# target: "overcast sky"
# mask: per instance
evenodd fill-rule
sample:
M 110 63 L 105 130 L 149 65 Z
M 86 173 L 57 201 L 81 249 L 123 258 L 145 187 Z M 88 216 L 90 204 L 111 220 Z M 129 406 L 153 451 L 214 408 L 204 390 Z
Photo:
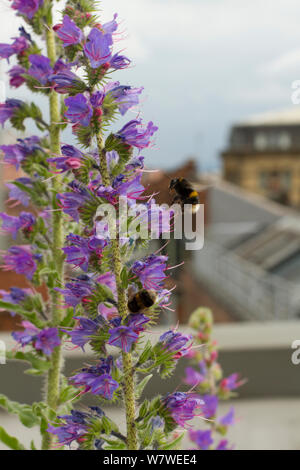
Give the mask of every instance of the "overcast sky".
M 291 82 L 300 78 L 300 0 L 102 0 L 103 21 L 109 20 L 114 12 L 118 12 L 124 40 L 116 45 L 117 49 L 125 49 L 127 55 L 132 58 L 134 66 L 130 69 L 115 75 L 125 84 L 145 87 L 142 114 L 146 120 L 153 120 L 160 128 L 154 148 L 147 152 L 148 166 L 158 166 L 171 167 L 179 164 L 187 156 L 196 154 L 200 169 L 206 170 L 217 168 L 219 150 L 224 148 L 231 123 L 254 113 L 291 106 Z M 0 0 L 0 42 L 7 42 L 18 28 L 10 13 L 7 0 Z M 24 88 L 17 93 L 24 95 Z

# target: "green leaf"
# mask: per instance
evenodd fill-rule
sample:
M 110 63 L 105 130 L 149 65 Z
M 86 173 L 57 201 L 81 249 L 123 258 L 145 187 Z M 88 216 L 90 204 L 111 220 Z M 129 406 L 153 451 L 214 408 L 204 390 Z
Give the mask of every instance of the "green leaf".
M 145 363 L 150 357 L 152 353 L 152 345 L 150 341 L 148 340 L 141 355 L 140 356 L 138 361 L 137 366 L 139 366 Z
M 186 433 L 183 433 L 175 439 L 168 443 L 160 447 L 163 450 L 172 450 L 177 448 L 177 447 L 181 442 L 185 434 Z
M 10 312 L 14 312 L 24 317 L 28 320 L 32 322 L 33 324 L 39 328 L 43 328 L 45 326 L 45 322 L 44 322 L 38 318 L 36 313 L 34 312 L 25 310 L 22 306 L 15 304 L 14 304 L 0 300 L 0 308 L 4 309 Z
M 4 428 L 0 426 L 0 441 L 4 443 L 5 445 L 11 449 L 16 450 L 26 450 L 26 448 L 21 444 L 17 438 L 10 435 L 6 432 Z
M 27 427 L 30 428 L 38 424 L 39 424 L 39 420 L 37 416 L 33 412 L 31 406 L 27 405 L 28 404 L 23 404 L 9 400 L 5 395 L 1 394 L 0 397 L 0 406 L 10 413 L 18 415 L 19 418 L 22 424 Z
M 15 352 L 8 352 L 7 355 L 8 358 L 18 360 L 25 361 L 31 364 L 34 370 L 35 369 L 36 371 L 39 376 L 38 372 L 41 374 L 46 372 L 47 371 L 48 371 L 51 366 L 51 362 L 49 360 L 38 357 L 33 353 L 27 352 L 26 353 L 19 351 Z
M 140 383 L 136 385 L 136 399 L 139 399 L 142 394 L 144 389 L 150 380 L 153 376 L 153 374 L 150 374 L 146 376 Z

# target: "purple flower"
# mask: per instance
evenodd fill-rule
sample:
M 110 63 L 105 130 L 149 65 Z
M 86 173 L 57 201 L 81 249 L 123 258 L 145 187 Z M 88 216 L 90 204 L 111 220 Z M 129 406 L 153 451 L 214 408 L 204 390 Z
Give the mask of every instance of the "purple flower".
M 54 348 L 60 345 L 60 339 L 58 335 L 58 331 L 57 328 L 48 328 L 40 331 L 40 333 L 38 334 L 34 344 L 35 349 L 42 351 L 45 354 L 49 356 L 52 352 Z
M 141 184 L 142 174 L 138 172 L 133 178 L 129 179 L 125 179 L 124 175 L 119 175 L 113 182 L 113 187 L 116 191 L 119 196 L 125 196 L 129 199 L 134 200 L 139 199 L 141 195 L 145 190 L 144 186 Z
M 132 327 L 128 327 L 123 325 L 116 328 L 110 329 L 109 332 L 111 336 L 110 337 L 108 341 L 109 344 L 120 348 L 125 352 L 128 353 L 131 349 L 132 344 L 137 342 L 139 336 L 138 335 L 134 330 Z
M 56 288 L 55 289 L 64 295 L 65 301 L 66 306 L 71 306 L 75 308 L 80 303 L 85 301 L 85 298 L 88 302 L 88 297 L 92 294 L 93 290 L 93 283 L 88 275 L 83 274 L 72 280 L 72 282 L 66 283 L 65 288 L 66 289 Z
M 63 19 L 63 23 L 60 25 L 58 25 L 54 28 L 57 33 L 58 37 L 63 41 L 63 47 L 64 47 L 77 44 L 82 40 L 83 36 L 82 32 L 78 26 L 72 21 L 68 15 L 65 15 Z
M 222 379 L 221 383 L 220 384 L 220 388 L 224 390 L 225 391 L 230 391 L 234 390 L 242 385 L 244 382 L 243 380 L 239 380 L 239 376 L 238 373 L 234 373 L 232 374 L 226 378 Z
M 229 449 L 228 444 L 229 444 L 228 440 L 224 439 L 223 439 L 221 440 L 220 440 L 215 450 L 233 450 L 231 449 L 233 448 Z
M 104 285 L 108 287 L 111 291 L 115 300 L 117 297 L 117 289 L 116 284 L 115 277 L 113 273 L 109 271 L 97 277 L 96 282 Z M 109 307 L 101 302 L 98 307 L 98 313 L 100 314 L 106 319 L 116 316 L 117 312 L 117 308 L 115 306 Z
M 83 271 L 87 272 L 91 256 L 93 256 L 97 258 L 101 258 L 103 249 L 107 244 L 106 240 L 95 238 L 97 237 L 84 238 L 78 235 L 69 234 L 66 238 L 68 242 L 72 243 L 72 246 L 68 246 L 63 248 L 64 253 L 67 255 L 66 262 L 74 265 L 81 268 Z
M 164 256 L 158 256 L 153 254 L 141 260 L 135 261 L 133 264 L 131 269 L 134 274 L 138 277 L 144 288 L 149 289 L 157 289 L 161 287 L 166 277 L 165 272 L 164 272 L 167 268 L 166 262 L 168 257 Z
M 59 420 L 60 419 L 66 422 L 62 425 L 56 426 L 49 425 L 47 429 L 48 432 L 57 436 L 59 442 L 63 445 L 70 445 L 74 441 L 80 442 L 80 440 L 85 433 L 86 435 L 87 429 L 88 420 L 89 414 L 76 410 L 71 410 L 71 415 L 58 416 Z
M 118 105 L 119 111 L 122 116 L 130 109 L 135 106 L 139 104 L 139 95 L 143 92 L 143 87 L 137 88 L 133 88 L 129 86 L 121 86 L 118 81 L 114 83 L 108 84 L 105 88 L 106 94 L 108 94 L 115 100 Z
M 187 344 L 192 340 L 192 335 L 184 335 L 179 332 L 174 331 L 170 330 L 160 336 L 159 341 L 162 345 L 165 348 L 169 351 L 175 353 L 173 358 L 178 359 L 186 355 L 191 347 L 191 343 Z
M 90 100 L 91 105 L 95 108 L 99 107 L 102 105 L 105 95 L 102 91 L 96 91 L 91 95 Z
M 204 403 L 202 408 L 203 414 L 204 417 L 208 419 L 213 417 L 215 416 L 218 405 L 218 397 L 214 395 L 210 395 L 206 394 L 208 395 L 204 395 L 201 397 Z
M 114 69 L 119 70 L 117 69 L 122 69 L 126 68 L 130 65 L 131 61 L 127 57 L 123 55 L 116 54 L 111 58 L 110 62 L 110 66 Z
M 0 58 L 3 59 L 9 59 L 9 57 L 15 54 L 18 54 L 28 48 L 28 44 L 27 40 L 23 37 L 22 36 L 20 37 L 14 38 L 14 42 L 11 44 L 0 43 Z
M 12 7 L 13 9 L 17 10 L 20 14 L 25 16 L 29 19 L 32 19 L 39 7 L 43 6 L 43 0 L 13 0 Z
M 28 70 L 28 74 L 34 78 L 39 82 L 44 85 L 46 85 L 49 81 L 49 77 L 53 72 L 53 70 L 50 64 L 50 59 L 42 55 L 34 54 L 36 55 L 29 55 L 29 61 L 31 64 L 30 68 Z
M 227 414 L 225 414 L 221 419 L 220 417 L 219 423 L 224 426 L 226 426 L 233 425 L 235 421 L 235 411 L 233 407 L 232 406 Z
M 2 301 L 13 304 L 19 305 L 32 293 L 30 289 L 23 289 L 16 287 L 12 287 L 11 286 L 10 291 L 0 290 L 0 294 L 2 295 Z M 16 313 L 17 312 L 12 311 L 11 310 L 10 313 L 13 317 Z
M 134 146 L 140 149 L 148 147 L 150 143 L 150 139 L 153 135 L 158 129 L 158 127 L 154 126 L 152 122 L 149 122 L 146 128 L 142 126 L 142 122 L 139 118 L 139 120 L 131 120 L 115 135 L 124 141 L 130 146 Z
M 208 450 L 209 448 L 213 443 L 214 442 L 212 436 L 211 430 L 190 430 L 189 432 L 189 436 L 192 441 L 195 442 L 198 447 L 202 450 Z
M 128 317 L 128 321 L 127 325 L 136 333 L 138 334 L 143 331 L 145 330 L 145 326 L 150 320 L 150 319 L 142 314 L 130 314 Z
M 21 86 L 26 80 L 25 79 L 22 75 L 27 72 L 25 68 L 18 65 L 17 65 L 13 67 L 8 71 L 8 72 L 10 79 L 10 81 L 9 82 L 11 87 L 17 88 Z
M 82 81 L 80 80 L 78 76 L 69 70 L 63 70 L 65 71 L 60 71 L 55 74 L 50 75 L 48 78 L 49 82 L 51 82 L 54 87 L 55 91 L 62 94 L 70 93 L 75 89 L 81 86 L 82 85 Z
M 69 186 L 72 190 L 72 191 L 56 195 L 58 200 L 59 200 L 59 204 L 62 208 L 64 212 L 72 217 L 75 221 L 79 222 L 79 211 L 82 206 L 90 200 L 90 193 L 83 187 L 75 181 L 69 184 Z
M 22 246 L 13 246 L 9 248 L 3 258 L 5 264 L 1 267 L 5 271 L 14 271 L 18 274 L 24 274 L 28 279 L 32 279 L 33 275 L 37 269 L 37 265 L 34 259 L 34 255 L 32 254 L 30 246 L 24 245 Z
M 18 217 L 14 216 L 10 216 L 5 213 L 0 213 L 0 217 L 2 218 L 2 230 L 7 233 L 10 233 L 13 239 L 15 239 L 19 230 L 22 230 L 26 232 L 30 232 L 36 220 L 33 214 L 25 212 L 21 212 Z
M 82 94 L 76 94 L 78 95 L 69 97 L 64 100 L 66 105 L 68 109 L 65 113 L 65 115 L 70 122 L 75 123 L 79 123 L 85 127 L 89 126 L 90 121 L 93 113 L 93 110 L 85 96 Z
M 184 379 L 184 382 L 189 385 L 194 386 L 199 384 L 205 380 L 205 376 L 204 376 L 193 368 L 192 367 L 189 367 L 185 368 L 185 373 L 186 375 Z
M 15 166 L 17 170 L 20 168 L 20 164 L 24 159 L 25 155 L 21 148 L 17 145 L 2 145 L 0 148 L 4 154 L 4 161 L 7 163 Z
M 86 43 L 84 47 L 84 52 L 86 56 L 89 60 L 92 68 L 97 68 L 106 63 L 109 62 L 111 55 L 110 47 L 112 44 L 112 38 L 110 33 L 105 33 L 94 27 L 89 34 Z
M 16 99 L 7 99 L 4 103 L 0 103 L 0 122 L 2 125 L 2 127 L 4 127 L 4 123 L 13 116 L 14 112 L 23 105 L 23 101 Z
M 78 325 L 71 331 L 69 333 L 71 337 L 71 342 L 76 345 L 81 347 L 84 350 L 85 345 L 97 331 L 102 323 L 101 318 L 97 318 L 94 320 L 84 317 L 73 317 L 78 321 Z
M 59 346 L 61 342 L 59 337 L 57 328 L 48 328 L 40 330 L 36 327 L 29 321 L 23 321 L 22 326 L 24 327 L 24 331 L 13 332 L 12 335 L 15 340 L 20 343 L 22 347 L 23 347 L 31 343 L 37 351 L 42 351 L 46 355 L 50 356 L 56 346 Z
M 13 201 L 11 200 L 17 201 L 13 204 L 16 205 L 20 203 L 24 206 L 28 206 L 30 202 L 30 198 L 27 193 L 23 191 L 13 183 L 7 183 L 6 185 L 9 189 L 9 197 L 8 201 Z M 33 186 L 32 181 L 30 178 L 22 177 L 15 179 L 16 182 L 20 182 L 22 184 L 29 187 L 30 189 Z
M 202 407 L 203 403 L 199 396 L 193 393 L 175 392 L 176 393 L 169 394 L 163 399 L 163 403 L 170 413 L 174 421 L 178 424 L 184 427 L 186 422 L 192 419 L 196 416 L 200 415 L 200 411 Z
M 95 366 L 91 366 L 84 368 L 77 374 L 73 376 L 70 380 L 77 386 L 84 386 L 84 392 L 90 392 L 96 395 L 99 395 L 106 399 L 111 400 L 113 396 L 114 391 L 119 388 L 119 384 L 111 377 L 110 373 L 112 365 L 112 357 L 110 356 L 105 359 L 101 358 L 99 363 Z
M 63 156 L 61 157 L 48 158 L 47 161 L 55 164 L 57 169 L 62 173 L 73 169 L 77 169 L 81 167 L 84 159 L 84 155 L 77 149 L 71 145 L 62 145 L 61 150 Z
M 18 171 L 21 163 L 25 158 L 29 154 L 33 153 L 35 150 L 40 149 L 39 142 L 39 137 L 33 136 L 28 138 L 22 139 L 18 139 L 18 143 L 13 145 L 4 145 L 0 146 L 0 150 L 4 153 L 4 161 L 7 163 L 15 166 Z
M 117 24 L 116 19 L 118 15 L 119 14 L 115 13 L 112 20 L 111 21 L 106 23 L 101 26 L 102 31 L 106 34 L 111 34 L 111 35 L 116 31 L 118 27 L 118 22 Z

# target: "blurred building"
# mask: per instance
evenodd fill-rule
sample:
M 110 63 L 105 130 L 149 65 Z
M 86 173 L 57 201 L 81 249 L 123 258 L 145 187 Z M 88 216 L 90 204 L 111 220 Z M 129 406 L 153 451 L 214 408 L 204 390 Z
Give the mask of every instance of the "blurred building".
M 206 203 L 207 221 L 204 248 L 195 254 L 193 269 L 197 280 L 218 302 L 225 309 L 235 315 L 241 320 L 291 320 L 300 318 L 300 217 L 299 212 L 244 190 L 227 182 L 214 180 L 206 195 Z
M 277 202 L 300 209 L 300 108 L 295 106 L 291 109 L 278 112 L 272 112 L 255 115 L 249 119 L 238 123 L 232 127 L 227 148 L 222 153 L 224 173 L 224 178 L 228 181 L 250 191 L 267 197 Z

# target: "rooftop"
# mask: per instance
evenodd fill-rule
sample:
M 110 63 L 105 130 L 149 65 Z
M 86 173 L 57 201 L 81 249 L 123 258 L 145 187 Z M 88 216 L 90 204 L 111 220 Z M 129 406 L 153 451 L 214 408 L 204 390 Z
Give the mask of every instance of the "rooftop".
M 237 122 L 235 126 L 259 126 L 294 125 L 300 125 L 300 107 L 295 105 L 289 108 L 279 110 L 275 110 L 252 115 L 247 118 Z

